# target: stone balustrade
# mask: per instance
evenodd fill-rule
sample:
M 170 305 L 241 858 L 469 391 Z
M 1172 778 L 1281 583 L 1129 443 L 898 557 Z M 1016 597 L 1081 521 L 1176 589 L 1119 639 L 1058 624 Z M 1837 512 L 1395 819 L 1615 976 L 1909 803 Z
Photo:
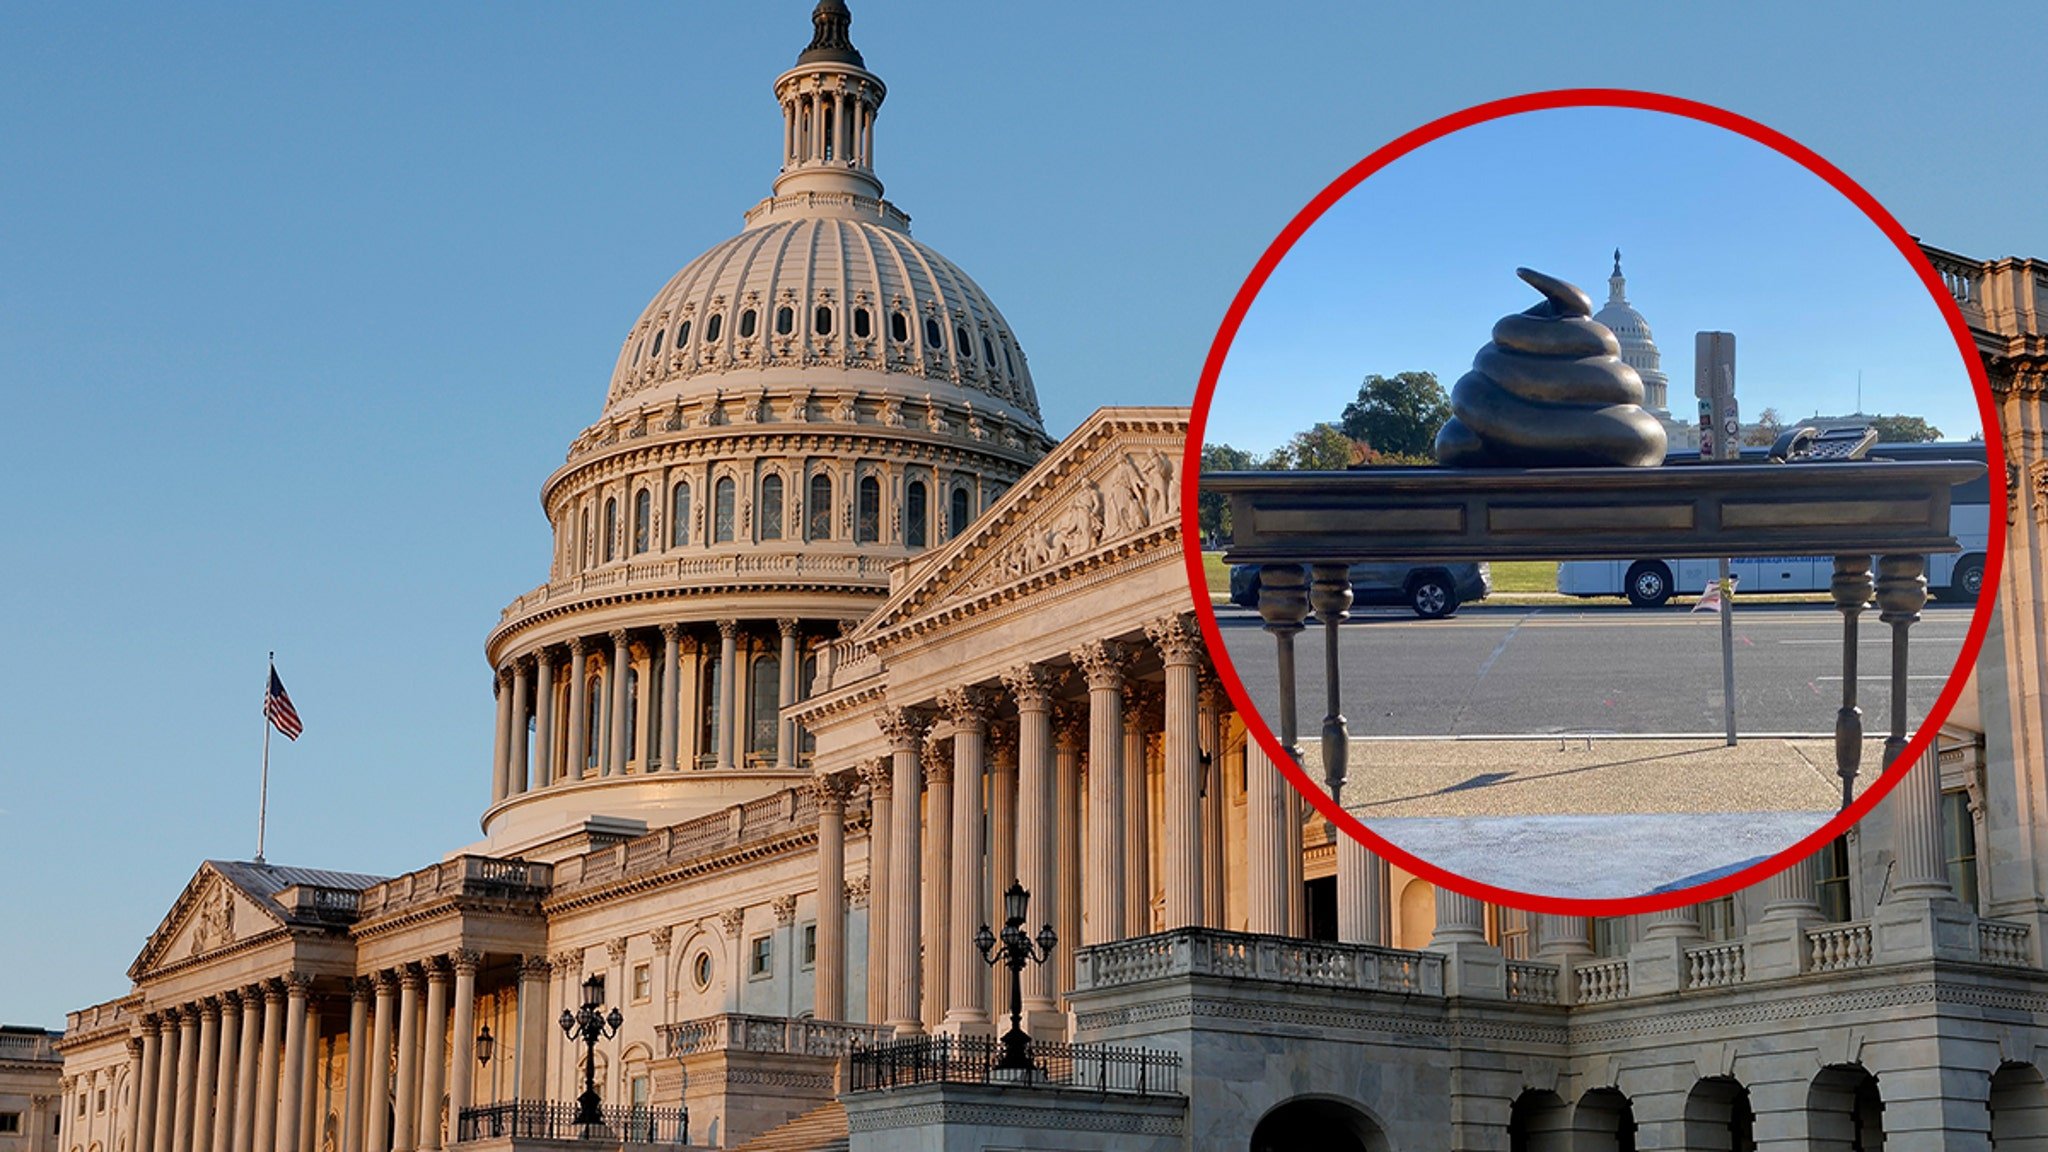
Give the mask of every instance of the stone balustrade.
M 710 1052 L 742 1052 L 758 1054 L 840 1057 L 857 1045 L 872 1045 L 891 1038 L 891 1030 L 885 1025 L 733 1013 L 725 1013 L 657 1027 L 671 1058 Z
M 346 893 L 356 898 L 349 911 L 364 919 L 385 916 L 455 896 L 479 896 L 538 899 L 546 895 L 552 884 L 552 866 L 523 860 L 463 855 L 383 882 L 356 893 Z M 313 890 L 306 885 L 280 893 L 280 901 L 288 894 L 299 893 L 294 899 L 332 902 L 315 906 L 323 910 L 341 908 L 337 890 Z
M 585 571 L 540 586 L 514 599 L 501 612 L 500 630 L 548 610 L 593 599 L 639 592 L 671 592 L 681 588 L 794 578 L 886 586 L 889 566 L 901 557 L 796 550 L 778 552 L 753 550 L 620 563 Z
M 1746 977 L 1746 952 L 1743 942 L 1736 941 L 1689 949 L 1685 952 L 1687 969 L 1684 986 L 1688 989 L 1725 987 L 1743 983 Z
M 680 869 L 703 866 L 734 853 L 757 851 L 778 841 L 815 836 L 818 801 L 809 790 L 786 789 L 619 844 L 611 850 L 567 859 L 553 869 L 552 895 L 559 899 L 629 879 Z M 851 813 L 865 815 L 857 807 Z
M 43 1033 L 0 1033 L 0 1061 L 56 1061 L 58 1057 L 55 1046 L 56 1037 Z
M 1995 920 L 1979 920 L 1978 925 L 1978 940 L 1980 959 L 1985 963 L 2018 967 L 2032 967 L 2034 963 L 2029 928 L 2026 924 Z
M 1183 929 L 1083 948 L 1076 956 L 1075 989 L 1098 990 L 1129 986 L 1164 978 L 1199 976 L 1310 987 L 1443 996 L 1445 963 L 1441 955 L 1368 945 L 1345 944 L 1203 929 Z
M 1574 969 L 1573 976 L 1576 983 L 1575 1001 L 1580 1004 L 1588 1004 L 1619 1000 L 1629 995 L 1628 962 L 1623 958 L 1580 965 Z
M 1873 943 L 1871 928 L 1869 922 L 1851 922 L 1808 930 L 1809 970 L 1815 972 L 1829 972 L 1864 967 L 1872 963 Z
M 1511 960 L 1506 963 L 1506 982 L 1507 1000 L 1535 1004 L 1559 1004 L 1559 990 L 1560 972 L 1557 965 L 1537 962 Z

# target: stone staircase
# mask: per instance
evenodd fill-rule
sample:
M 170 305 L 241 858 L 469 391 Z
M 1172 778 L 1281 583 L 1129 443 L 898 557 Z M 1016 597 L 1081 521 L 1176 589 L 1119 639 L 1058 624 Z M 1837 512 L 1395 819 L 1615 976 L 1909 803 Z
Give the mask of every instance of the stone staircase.
M 798 1116 L 735 1147 L 731 1152 L 846 1152 L 849 1146 L 848 1122 L 844 1106 L 835 1100 Z

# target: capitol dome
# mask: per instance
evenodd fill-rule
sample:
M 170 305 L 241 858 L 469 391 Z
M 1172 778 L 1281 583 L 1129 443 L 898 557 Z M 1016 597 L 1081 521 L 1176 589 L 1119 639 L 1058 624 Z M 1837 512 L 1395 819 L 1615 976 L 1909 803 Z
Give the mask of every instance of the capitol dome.
M 483 816 L 489 851 L 542 859 L 586 849 L 592 838 L 678 822 L 808 781 L 809 739 L 781 713 L 803 700 L 841 630 L 875 610 L 920 554 L 960 535 L 1051 447 L 1017 336 L 987 296 L 960 268 L 910 235 L 908 215 L 887 200 L 873 166 L 876 117 L 887 91 L 852 45 L 844 2 L 821 0 L 812 15 L 813 39 L 773 87 L 783 112 L 781 167 L 768 196 L 746 214 L 742 231 L 686 264 L 654 297 L 625 335 L 598 420 L 579 434 L 541 492 L 555 542 L 547 582 L 508 604 L 487 642 L 499 708 L 491 804 Z
M 1661 369 L 1661 356 L 1647 321 L 1627 301 L 1625 279 L 1621 270 L 1621 252 L 1616 248 L 1610 282 L 1610 297 L 1593 319 L 1612 330 L 1619 343 L 1621 360 L 1641 376 L 1645 389 L 1645 408 L 1661 418 L 1668 418 L 1668 379 Z

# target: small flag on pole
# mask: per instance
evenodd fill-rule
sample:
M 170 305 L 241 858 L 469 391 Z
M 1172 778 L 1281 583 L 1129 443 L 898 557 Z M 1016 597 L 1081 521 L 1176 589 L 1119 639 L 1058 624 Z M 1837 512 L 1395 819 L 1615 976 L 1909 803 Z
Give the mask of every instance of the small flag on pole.
M 273 666 L 269 674 L 269 681 L 264 706 L 264 713 L 269 722 L 283 736 L 294 741 L 300 736 L 303 730 L 302 722 Z

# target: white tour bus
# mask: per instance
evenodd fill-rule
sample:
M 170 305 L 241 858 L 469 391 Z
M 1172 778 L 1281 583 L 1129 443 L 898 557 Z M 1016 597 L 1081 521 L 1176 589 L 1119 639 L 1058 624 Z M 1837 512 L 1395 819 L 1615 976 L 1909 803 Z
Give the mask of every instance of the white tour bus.
M 1630 560 L 1577 560 L 1560 562 L 1557 575 L 1558 592 L 1578 597 L 1624 596 L 1637 607 L 1660 607 L 1676 594 L 1698 595 L 1719 576 L 1717 559 L 1669 559 L 1645 558 Z M 1981 590 L 1988 539 L 1989 477 L 1983 476 L 1953 489 L 1951 531 L 1962 547 L 1958 553 L 1930 555 L 1926 575 L 1931 591 L 1940 599 L 1973 601 Z M 1830 556 L 1782 556 L 1731 560 L 1737 593 L 1826 592 L 1833 576 L 1833 562 Z M 1878 444 L 1869 449 L 1869 457 L 1899 460 L 1982 460 L 1986 448 L 1980 442 L 1941 442 L 1910 444 Z M 1762 462 L 1763 449 L 1745 450 L 1745 458 L 1753 454 Z M 1826 464 L 1790 464 L 1785 467 L 1822 467 Z

